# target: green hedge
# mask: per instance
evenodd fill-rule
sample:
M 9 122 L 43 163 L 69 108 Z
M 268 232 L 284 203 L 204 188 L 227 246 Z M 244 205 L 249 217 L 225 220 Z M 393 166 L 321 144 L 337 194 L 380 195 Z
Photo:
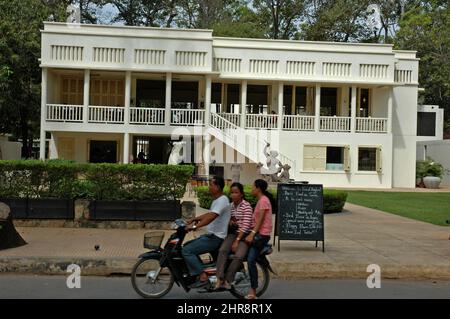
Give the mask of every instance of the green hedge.
M 126 165 L 120 164 L 79 164 L 68 161 L 57 160 L 43 161 L 32 160 L 30 161 L 0 161 L 0 197 L 11 198 L 60 198 L 69 199 L 84 198 L 94 200 L 156 200 L 179 199 L 183 197 L 187 183 L 195 168 L 189 165 L 156 165 L 130 164 Z
M 334 190 L 330 190 L 324 189 L 324 213 L 334 213 L 341 212 L 345 204 L 347 197 L 347 192 Z M 207 209 L 209 209 L 212 201 L 212 198 L 206 185 L 201 187 L 197 187 L 197 193 L 200 207 Z M 256 205 L 256 198 L 251 195 L 251 186 L 248 185 L 244 187 L 245 199 L 249 201 L 252 206 Z M 269 189 L 269 191 L 274 197 L 276 199 L 277 190 Z M 230 191 L 228 187 L 225 187 L 224 192 L 228 197 Z

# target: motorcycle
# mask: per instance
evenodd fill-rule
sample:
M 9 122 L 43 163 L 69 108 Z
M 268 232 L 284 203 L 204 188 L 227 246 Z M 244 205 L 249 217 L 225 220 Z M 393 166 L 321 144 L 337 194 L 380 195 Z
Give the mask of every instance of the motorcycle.
M 187 293 L 192 289 L 188 287 L 195 282 L 196 277 L 190 275 L 182 253 L 182 247 L 186 234 L 186 222 L 181 219 L 177 219 L 173 224 L 172 229 L 176 230 L 169 238 L 163 248 L 160 247 L 164 237 L 164 231 L 155 231 L 144 234 L 144 247 L 151 250 L 140 256 L 132 271 L 131 278 L 132 285 L 135 291 L 141 296 L 145 298 L 160 298 L 167 294 L 172 288 L 174 283 L 182 287 Z M 270 272 L 274 273 L 266 256 L 272 253 L 272 247 L 268 244 L 262 249 L 257 261 L 258 275 L 258 288 L 256 292 L 257 297 L 262 296 L 269 286 L 270 278 Z M 196 290 L 200 293 L 212 293 L 217 291 L 214 288 L 217 281 L 216 272 L 216 261 L 219 250 L 210 253 L 207 259 L 199 258 L 202 263 L 203 270 L 208 276 L 208 285 Z M 244 260 L 240 270 L 236 273 L 234 281 L 231 286 L 230 293 L 237 298 L 242 299 L 246 296 L 250 287 L 250 278 L 247 264 Z M 234 256 L 230 255 L 227 263 L 229 264 Z

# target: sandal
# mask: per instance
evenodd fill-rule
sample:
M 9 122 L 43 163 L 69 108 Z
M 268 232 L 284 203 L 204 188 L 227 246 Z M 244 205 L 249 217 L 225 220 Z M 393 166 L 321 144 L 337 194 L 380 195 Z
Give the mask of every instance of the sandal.
M 231 290 L 232 288 L 230 284 L 231 283 L 229 283 L 225 281 L 222 285 L 221 287 L 226 290 Z
M 249 294 L 246 296 L 245 295 L 245 299 L 251 300 L 252 299 L 257 299 L 259 298 L 255 295 Z

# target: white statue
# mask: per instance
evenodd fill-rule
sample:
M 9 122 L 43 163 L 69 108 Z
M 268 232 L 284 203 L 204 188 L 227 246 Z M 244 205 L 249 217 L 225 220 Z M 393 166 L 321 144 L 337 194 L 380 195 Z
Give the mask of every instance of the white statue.
M 182 142 L 173 142 L 172 144 L 172 148 L 171 153 L 168 160 L 168 164 L 171 165 L 175 165 L 180 164 L 183 160 L 183 149 L 186 142 L 180 141 Z
M 266 157 L 266 162 L 267 168 L 263 167 L 261 167 L 261 174 L 264 175 L 270 175 L 277 174 L 281 172 L 281 166 L 280 162 L 277 158 L 279 154 L 277 151 L 272 150 L 268 151 L 270 147 L 270 146 L 269 142 L 265 147 L 263 152 Z
M 237 183 L 240 182 L 240 174 L 242 169 L 242 165 L 241 164 L 233 163 L 231 166 L 232 177 L 232 181 L 233 183 Z
M 283 164 L 282 167 L 283 171 L 281 173 L 278 177 L 279 181 L 283 183 L 286 183 L 290 181 L 290 175 L 289 171 L 291 168 L 291 166 L 287 164 Z

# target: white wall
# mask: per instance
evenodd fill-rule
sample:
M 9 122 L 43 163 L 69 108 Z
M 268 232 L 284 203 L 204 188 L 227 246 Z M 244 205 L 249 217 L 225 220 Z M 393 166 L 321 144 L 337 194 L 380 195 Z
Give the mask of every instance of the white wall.
M 0 160 L 20 160 L 21 158 L 21 153 L 22 143 L 18 142 L 12 142 L 0 140 L 0 145 L 1 155 Z
M 75 158 L 71 159 L 81 163 L 88 163 L 88 154 L 89 150 L 88 143 L 89 140 L 100 140 L 117 141 L 118 145 L 119 151 L 118 150 L 119 161 L 122 162 L 123 152 L 123 134 L 113 134 L 91 133 L 83 133 L 61 132 L 52 132 L 52 140 L 54 139 L 54 143 L 55 147 L 52 147 L 52 142 L 51 140 L 50 147 L 50 158 L 58 158 L 58 154 L 55 153 L 58 146 L 58 139 L 65 137 L 69 137 L 74 138 L 74 152 Z M 130 150 L 131 153 L 131 147 Z
M 417 160 L 422 160 L 427 157 L 431 157 L 435 161 L 443 165 L 445 169 L 450 170 L 450 140 L 443 140 L 441 141 L 430 141 L 418 142 L 417 145 L 418 150 L 417 153 Z M 442 181 L 441 185 L 450 186 L 450 174 L 445 174 Z
M 391 168 L 390 161 L 392 154 L 392 137 L 387 134 L 363 134 L 335 133 L 325 133 L 305 132 L 300 135 L 294 132 L 282 132 L 280 140 L 284 142 L 281 146 L 281 152 L 296 162 L 296 169 L 291 169 L 291 177 L 298 181 L 307 181 L 314 183 L 322 184 L 327 187 L 359 187 L 382 188 L 391 188 L 392 173 Z M 350 172 L 307 172 L 303 171 L 303 148 L 304 144 L 314 144 L 332 146 L 350 146 L 350 157 L 351 167 Z M 358 172 L 358 148 L 363 146 L 382 147 L 382 173 L 372 172 Z
M 393 101 L 393 117 L 392 121 L 393 131 L 393 187 L 398 187 L 415 188 L 415 183 L 416 144 L 417 138 L 416 134 L 417 130 L 417 86 L 400 86 L 394 88 Z
M 387 118 L 388 116 L 388 100 L 390 88 L 382 87 L 384 88 L 373 88 L 372 93 L 372 117 L 377 118 Z
M 426 141 L 439 140 L 443 140 L 444 124 L 444 109 L 440 108 L 436 105 L 419 105 L 418 108 L 418 112 L 426 112 L 435 113 L 436 115 L 436 119 L 435 136 L 417 136 L 417 141 Z

